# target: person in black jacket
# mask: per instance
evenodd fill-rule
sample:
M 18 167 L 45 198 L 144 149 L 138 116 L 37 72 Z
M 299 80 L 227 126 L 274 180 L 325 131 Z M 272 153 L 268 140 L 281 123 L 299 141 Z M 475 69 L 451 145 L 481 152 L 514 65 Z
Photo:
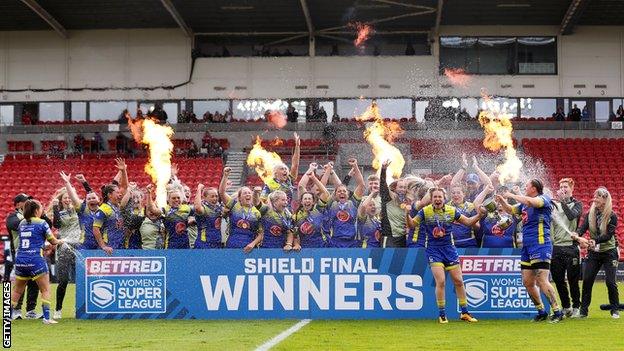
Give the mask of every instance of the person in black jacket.
M 23 214 L 23 208 L 26 201 L 33 198 L 25 193 L 19 193 L 14 199 L 14 206 L 15 210 L 7 216 L 6 221 L 7 232 L 9 236 L 11 256 L 15 259 L 17 243 L 17 239 L 19 238 L 19 224 L 24 219 Z M 28 319 L 36 319 L 41 316 L 35 312 L 39 290 L 36 281 L 30 280 L 27 285 L 27 291 L 26 296 L 27 304 L 27 312 L 25 316 Z M 21 319 L 22 317 L 21 312 L 24 296 L 23 294 L 14 309 L 13 319 Z M 13 266 L 13 262 L 5 261 L 4 281 L 10 281 L 10 277 Z M 42 217 L 52 228 L 52 223 L 47 216 L 43 215 Z
M 583 246 L 588 246 L 589 250 L 583 273 L 583 285 L 580 318 L 588 317 L 588 310 L 591 303 L 593 285 L 596 277 L 601 268 L 604 268 L 606 284 L 611 308 L 611 316 L 615 319 L 619 318 L 619 299 L 616 281 L 616 272 L 618 264 L 618 253 L 615 235 L 617 224 L 617 216 L 612 210 L 612 199 L 608 190 L 600 186 L 594 193 L 594 199 L 589 211 L 586 215 L 583 223 L 573 236 L 574 240 L 579 242 Z M 589 230 L 589 240 L 581 237 Z

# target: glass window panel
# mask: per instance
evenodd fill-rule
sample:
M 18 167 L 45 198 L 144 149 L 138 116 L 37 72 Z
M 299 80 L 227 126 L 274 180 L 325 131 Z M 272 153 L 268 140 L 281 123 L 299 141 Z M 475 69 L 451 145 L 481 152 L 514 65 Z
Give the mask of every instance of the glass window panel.
M 47 102 L 40 102 L 39 105 L 39 120 L 43 122 L 59 122 L 64 120 L 64 103 L 60 102 L 49 103 Z
M 171 124 L 173 124 L 177 123 L 178 115 L 178 104 L 174 102 L 169 102 L 171 103 L 164 103 L 163 106 L 163 110 L 166 112 L 167 116 L 167 122 Z
M 617 117 L 617 112 L 619 107 L 624 105 L 624 100 L 622 99 L 613 99 L 612 104 L 612 111 Z
M 564 99 L 564 112 L 566 115 L 566 117 L 569 112 L 570 108 L 569 99 Z
M 106 102 L 90 102 L 89 107 L 89 119 L 92 121 L 100 121 L 104 120 L 117 121 L 121 114 L 122 114 L 123 110 L 128 109 L 128 101 L 108 101 Z
M 372 103 L 372 99 L 337 99 L 337 113 L 340 118 L 354 118 L 362 115 L 371 104 Z
M 12 105 L 0 105 L 0 125 L 12 126 L 14 123 L 14 106 Z
M 223 114 L 229 111 L 229 101 L 225 100 L 197 100 L 193 102 L 193 113 L 201 120 L 206 112 L 210 112 L 212 115 L 216 112 Z
M 319 109 L 321 106 L 325 110 L 327 117 L 327 122 L 331 122 L 333 118 L 334 114 L 334 105 L 333 101 L 320 101 L 319 104 Z
M 383 118 L 399 119 L 404 118 L 412 118 L 412 99 L 376 99 L 379 109 L 380 113 Z
M 475 118 L 479 109 L 479 103 L 477 98 L 462 98 L 460 101 L 460 108 L 462 109 L 466 109 L 467 113 L 472 117 Z
M 285 114 L 288 106 L 288 102 L 284 100 L 279 99 L 275 100 L 233 100 L 233 118 L 239 120 L 258 120 L 262 118 L 267 110 L 279 111 Z
M 554 37 L 522 37 L 518 39 L 517 51 L 518 59 L 518 74 L 556 74 L 556 66 L 557 54 L 556 41 Z
M 609 106 L 610 102 L 608 101 L 601 100 L 595 102 L 595 120 L 598 122 L 604 122 L 609 120 L 609 114 L 610 114 L 609 110 Z
M 85 102 L 72 102 L 71 105 L 71 120 L 74 121 L 86 121 L 87 111 L 87 103 Z
M 513 98 L 507 98 L 495 97 L 496 98 L 487 99 L 479 98 L 479 105 L 482 110 L 489 109 L 493 111 L 499 111 L 504 112 L 509 114 L 513 117 L 517 117 L 517 108 L 518 106 L 517 99 Z
M 513 74 L 514 70 L 515 49 L 514 46 L 515 38 L 489 38 L 479 38 L 478 52 L 479 58 L 479 73 L 484 74 Z
M 524 98 L 520 98 L 521 118 L 548 118 L 552 116 L 556 111 L 556 99 L 542 99 Z
M 429 105 L 429 101 L 416 101 L 415 106 L 416 121 L 419 122 L 424 122 L 424 118 L 425 110 Z

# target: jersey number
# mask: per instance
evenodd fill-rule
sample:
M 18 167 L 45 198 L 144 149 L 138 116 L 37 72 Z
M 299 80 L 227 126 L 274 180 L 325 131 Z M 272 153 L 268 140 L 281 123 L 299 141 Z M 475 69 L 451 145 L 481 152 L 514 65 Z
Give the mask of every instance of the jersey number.
M 30 243 L 29 239 L 22 239 L 22 242 L 21 247 L 24 249 L 28 249 L 30 245 Z

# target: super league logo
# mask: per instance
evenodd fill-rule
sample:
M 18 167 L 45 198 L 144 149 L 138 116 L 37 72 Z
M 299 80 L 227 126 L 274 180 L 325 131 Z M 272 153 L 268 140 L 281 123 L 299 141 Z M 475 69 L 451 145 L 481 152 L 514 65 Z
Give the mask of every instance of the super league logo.
M 488 297 L 488 282 L 484 280 L 475 278 L 465 280 L 465 288 L 467 299 L 468 304 L 473 307 L 479 307 L 487 301 Z
M 103 309 L 109 306 L 115 302 L 115 297 L 116 287 L 115 282 L 108 280 L 97 280 L 90 283 L 90 301 L 98 307 Z

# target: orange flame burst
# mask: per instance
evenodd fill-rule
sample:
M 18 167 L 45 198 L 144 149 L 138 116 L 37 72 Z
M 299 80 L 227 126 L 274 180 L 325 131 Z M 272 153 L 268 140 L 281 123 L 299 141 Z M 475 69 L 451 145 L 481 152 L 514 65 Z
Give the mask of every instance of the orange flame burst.
M 392 143 L 403 131 L 399 124 L 394 121 L 385 122 L 380 114 L 377 104 L 373 102 L 362 115 L 356 118 L 359 121 L 373 121 L 367 127 L 364 133 L 364 137 L 371 146 L 374 156 L 372 165 L 375 170 L 380 171 L 382 163 L 387 160 L 392 161 L 388 167 L 387 180 L 388 184 L 394 180 L 400 178 L 405 164 L 405 161 L 399 149 L 395 147 Z
M 145 171 L 156 185 L 156 202 L 159 207 L 165 207 L 167 199 L 167 191 L 166 187 L 171 177 L 171 156 L 173 149 L 173 144 L 170 139 L 174 133 L 172 127 L 157 124 L 156 122 L 150 119 L 129 121 L 129 127 L 136 142 L 147 145 L 149 150 L 149 159 L 144 168 Z
M 444 71 L 444 75 L 448 78 L 451 83 L 452 84 L 458 86 L 467 86 L 467 85 L 470 80 L 470 75 L 467 74 L 463 69 L 459 68 L 445 68 Z
M 262 139 L 257 135 L 255 143 L 247 158 L 247 165 L 255 168 L 255 171 L 265 184 L 269 182 L 273 177 L 273 171 L 275 166 L 283 164 L 282 160 L 278 154 L 274 152 L 269 152 L 262 147 Z
M 270 145 L 276 147 L 285 145 L 284 144 L 284 140 L 283 140 L 276 136 L 271 142 Z
M 505 162 L 497 166 L 497 170 L 500 175 L 499 177 L 502 183 L 509 181 L 517 181 L 519 177 L 521 168 L 523 167 L 522 161 L 518 157 L 513 142 L 513 128 L 511 120 L 511 115 L 504 110 L 491 104 L 491 100 L 486 96 L 485 101 L 488 108 L 483 110 L 479 115 L 478 119 L 485 133 L 483 144 L 486 148 L 492 151 L 497 151 L 504 148 Z
M 357 31 L 357 35 L 355 41 L 354 39 L 354 44 L 356 48 L 361 48 L 366 41 L 370 38 L 374 31 L 373 26 L 369 24 L 358 22 L 348 23 L 349 27 L 353 28 Z
M 267 121 L 276 127 L 276 128 L 281 129 L 286 125 L 287 121 L 287 117 L 280 111 L 274 110 L 272 110 L 267 112 L 266 117 Z

